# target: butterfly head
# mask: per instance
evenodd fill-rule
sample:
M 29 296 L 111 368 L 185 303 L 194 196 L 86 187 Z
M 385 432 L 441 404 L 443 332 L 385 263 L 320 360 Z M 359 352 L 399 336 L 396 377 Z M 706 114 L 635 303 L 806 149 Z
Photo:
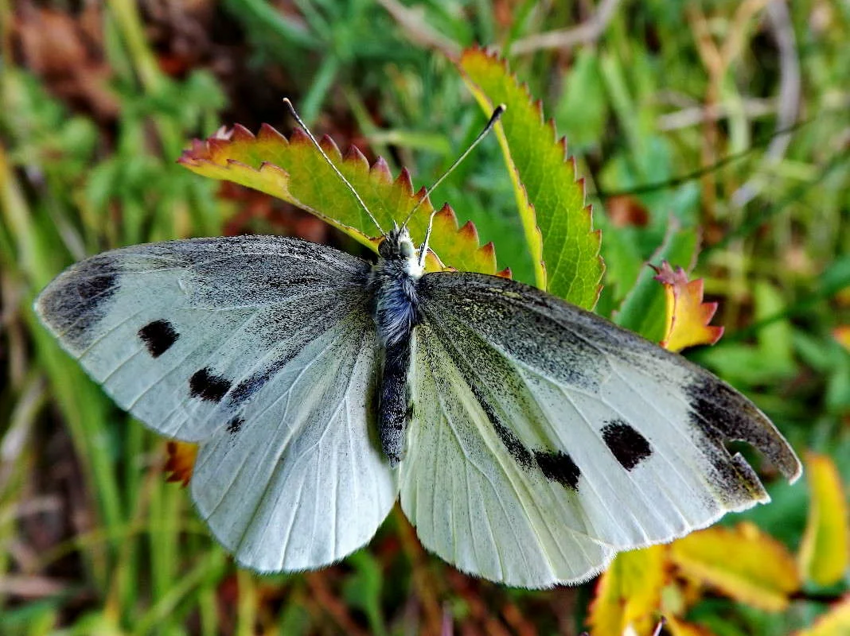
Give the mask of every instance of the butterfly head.
M 417 251 L 406 226 L 396 227 L 389 231 L 383 241 L 379 245 L 378 250 L 380 257 L 387 261 L 392 261 L 404 263 L 404 269 L 407 274 L 417 278 L 422 275 L 423 271 L 418 261 Z

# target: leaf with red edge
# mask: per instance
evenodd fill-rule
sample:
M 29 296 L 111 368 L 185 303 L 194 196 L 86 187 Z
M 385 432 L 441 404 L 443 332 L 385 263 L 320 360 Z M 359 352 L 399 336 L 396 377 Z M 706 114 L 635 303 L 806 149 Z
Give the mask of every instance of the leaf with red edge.
M 652 634 L 661 603 L 661 592 L 667 579 L 666 546 L 655 545 L 644 549 L 619 553 L 599 579 L 594 600 L 591 606 L 588 620 L 593 636 L 621 635 L 631 628 L 637 634 Z
M 164 467 L 165 472 L 169 473 L 166 481 L 171 482 L 182 482 L 183 487 L 187 486 L 190 481 L 198 451 L 198 445 L 191 443 L 173 440 L 167 442 L 167 452 L 168 458 Z
M 553 123 L 544 119 L 540 102 L 533 101 L 527 87 L 519 82 L 504 60 L 479 48 L 472 48 L 464 51 L 457 63 L 478 102 L 488 114 L 500 103 L 508 106 L 496 131 L 513 182 L 521 219 L 535 270 L 536 285 L 585 309 L 592 309 L 598 297 L 603 270 L 600 254 L 601 233 L 593 230 L 590 206 L 586 205 L 583 179 L 576 180 L 575 162 L 567 158 L 565 139 L 558 139 Z
M 703 303 L 703 282 L 700 278 L 689 282 L 687 274 L 680 266 L 674 271 L 665 260 L 656 271 L 655 279 L 664 285 L 666 301 L 666 327 L 664 337 L 660 345 L 672 351 L 679 351 L 687 347 L 706 344 L 714 344 L 722 337 L 724 327 L 708 325 L 717 310 L 717 303 Z
M 263 125 L 257 137 L 238 124 L 230 131 L 222 132 L 204 142 L 195 140 L 179 159 L 179 163 L 200 175 L 241 184 L 280 198 L 312 213 L 374 250 L 377 246 L 378 230 L 352 194 L 301 130 L 296 128 L 289 140 L 269 125 Z M 419 200 L 419 193 L 414 193 L 409 173 L 404 169 L 394 180 L 385 161 L 380 158 L 371 166 L 359 150 L 353 146 L 344 158 L 331 139 L 325 136 L 320 142 L 324 151 L 349 181 L 385 230 L 402 221 Z M 492 244 L 479 246 L 477 231 L 470 223 L 458 229 L 457 219 L 451 208 L 445 207 L 436 216 L 430 247 L 440 258 L 428 257 L 428 269 L 432 271 L 446 267 L 492 274 L 496 273 L 496 257 Z M 413 238 L 417 243 L 423 239 L 432 206 L 426 198 L 408 224 Z

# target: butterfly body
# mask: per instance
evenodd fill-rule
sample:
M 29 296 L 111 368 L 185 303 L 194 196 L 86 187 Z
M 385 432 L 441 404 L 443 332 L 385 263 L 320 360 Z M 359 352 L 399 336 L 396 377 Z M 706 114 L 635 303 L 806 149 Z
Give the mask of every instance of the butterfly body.
M 378 430 L 382 449 L 392 466 L 397 465 L 404 455 L 405 434 L 410 418 L 408 377 L 411 359 L 411 352 L 413 331 L 420 318 L 417 284 L 423 272 L 413 244 L 406 229 L 394 229 L 379 246 L 379 260 L 372 268 L 369 281 L 372 311 L 382 349 L 382 357 L 378 413 Z

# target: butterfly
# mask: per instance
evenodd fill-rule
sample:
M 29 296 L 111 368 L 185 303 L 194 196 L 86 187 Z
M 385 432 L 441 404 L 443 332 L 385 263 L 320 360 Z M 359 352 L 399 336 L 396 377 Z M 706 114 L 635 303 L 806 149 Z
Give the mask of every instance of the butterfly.
M 384 234 L 374 263 L 324 245 L 278 236 L 246 236 L 170 241 L 112 250 L 75 264 L 57 277 L 36 299 L 36 313 L 64 347 L 120 406 L 163 436 L 200 444 L 191 484 L 191 498 L 214 536 L 242 566 L 261 572 L 309 570 L 337 562 L 370 541 L 398 499 L 424 546 L 461 570 L 508 585 L 535 588 L 583 582 L 601 571 L 617 552 L 668 541 L 769 498 L 752 467 L 725 444 L 738 439 L 756 447 L 792 482 L 802 471 L 797 456 L 768 418 L 748 399 L 709 372 L 608 321 L 535 288 L 500 277 L 460 271 L 424 272 L 428 235 L 417 250 L 404 222 Z M 479 140 L 498 119 L 498 108 Z

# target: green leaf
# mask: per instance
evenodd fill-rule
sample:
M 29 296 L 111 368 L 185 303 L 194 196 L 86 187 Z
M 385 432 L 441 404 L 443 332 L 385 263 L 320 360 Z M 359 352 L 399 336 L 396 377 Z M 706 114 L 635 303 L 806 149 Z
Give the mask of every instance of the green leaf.
M 603 296 L 607 296 L 611 305 L 616 306 L 622 302 L 629 291 L 634 287 L 640 274 L 645 268 L 645 262 L 640 252 L 635 229 L 630 227 L 615 227 L 611 220 L 603 213 L 595 217 L 596 222 L 605 237 L 601 247 L 605 265 L 605 287 L 603 291 Z
M 478 48 L 464 50 L 458 64 L 479 104 L 489 113 L 496 104 L 503 103 L 507 108 L 496 131 L 513 183 L 527 242 L 535 267 L 536 284 L 552 293 L 587 309 L 592 309 L 598 297 L 603 268 L 599 255 L 601 238 L 598 231 L 593 231 L 590 206 L 586 207 L 583 180 L 576 180 L 574 163 L 566 159 L 566 141 L 558 139 L 553 124 L 543 119 L 541 104 L 533 101 L 525 85 L 521 85 L 509 69 L 505 61 Z
M 349 561 L 355 569 L 355 573 L 345 581 L 344 592 L 348 605 L 361 609 L 369 619 L 370 633 L 381 636 L 388 634 L 381 610 L 381 599 L 383 579 L 380 563 L 368 551 L 361 551 L 349 556 Z
M 761 327 L 757 334 L 757 345 L 753 345 L 731 342 L 700 351 L 696 358 L 700 363 L 710 367 L 727 380 L 738 385 L 751 385 L 768 384 L 792 377 L 798 372 L 793 350 L 793 335 L 790 321 L 783 319 L 770 322 Z M 785 311 L 785 302 L 779 291 L 768 283 L 761 281 L 756 283 L 754 290 L 755 324 L 778 315 Z
M 275 196 L 310 212 L 376 251 L 378 230 L 351 193 L 304 134 L 297 128 L 289 140 L 269 125 L 263 125 L 257 137 L 238 124 L 227 137 L 211 137 L 206 142 L 194 141 L 191 148 L 184 152 L 178 162 L 198 174 L 216 179 L 231 181 Z M 344 157 L 330 138 L 326 137 L 321 142 L 322 148 L 352 185 L 384 229 L 391 228 L 394 221 L 400 224 L 419 199 L 419 194 L 414 194 L 409 174 L 405 170 L 394 180 L 385 161 L 379 159 L 371 166 L 355 146 Z M 442 264 L 462 270 L 494 274 L 496 270 L 495 250 L 491 244 L 479 246 L 477 231 L 470 222 L 458 229 L 456 216 L 449 206 L 436 215 L 430 246 L 442 262 L 428 258 L 429 270 L 442 269 Z M 427 198 L 409 223 L 412 238 L 419 243 L 423 238 L 432 207 Z
M 600 144 L 604 136 L 608 115 L 608 107 L 604 82 L 602 81 L 599 57 L 594 49 L 589 47 L 579 50 L 572 67 L 566 77 L 562 94 L 555 111 L 555 120 L 559 128 L 565 131 L 573 147 L 592 147 Z
M 796 365 L 793 350 L 792 328 L 789 320 L 776 320 L 760 328 L 757 335 L 758 347 L 763 357 L 761 365 L 771 367 L 775 372 L 777 377 L 792 377 L 796 372 Z M 754 299 L 756 310 L 756 322 L 781 314 L 787 307 L 786 302 L 781 293 L 777 288 L 767 282 L 759 281 L 754 288 Z

